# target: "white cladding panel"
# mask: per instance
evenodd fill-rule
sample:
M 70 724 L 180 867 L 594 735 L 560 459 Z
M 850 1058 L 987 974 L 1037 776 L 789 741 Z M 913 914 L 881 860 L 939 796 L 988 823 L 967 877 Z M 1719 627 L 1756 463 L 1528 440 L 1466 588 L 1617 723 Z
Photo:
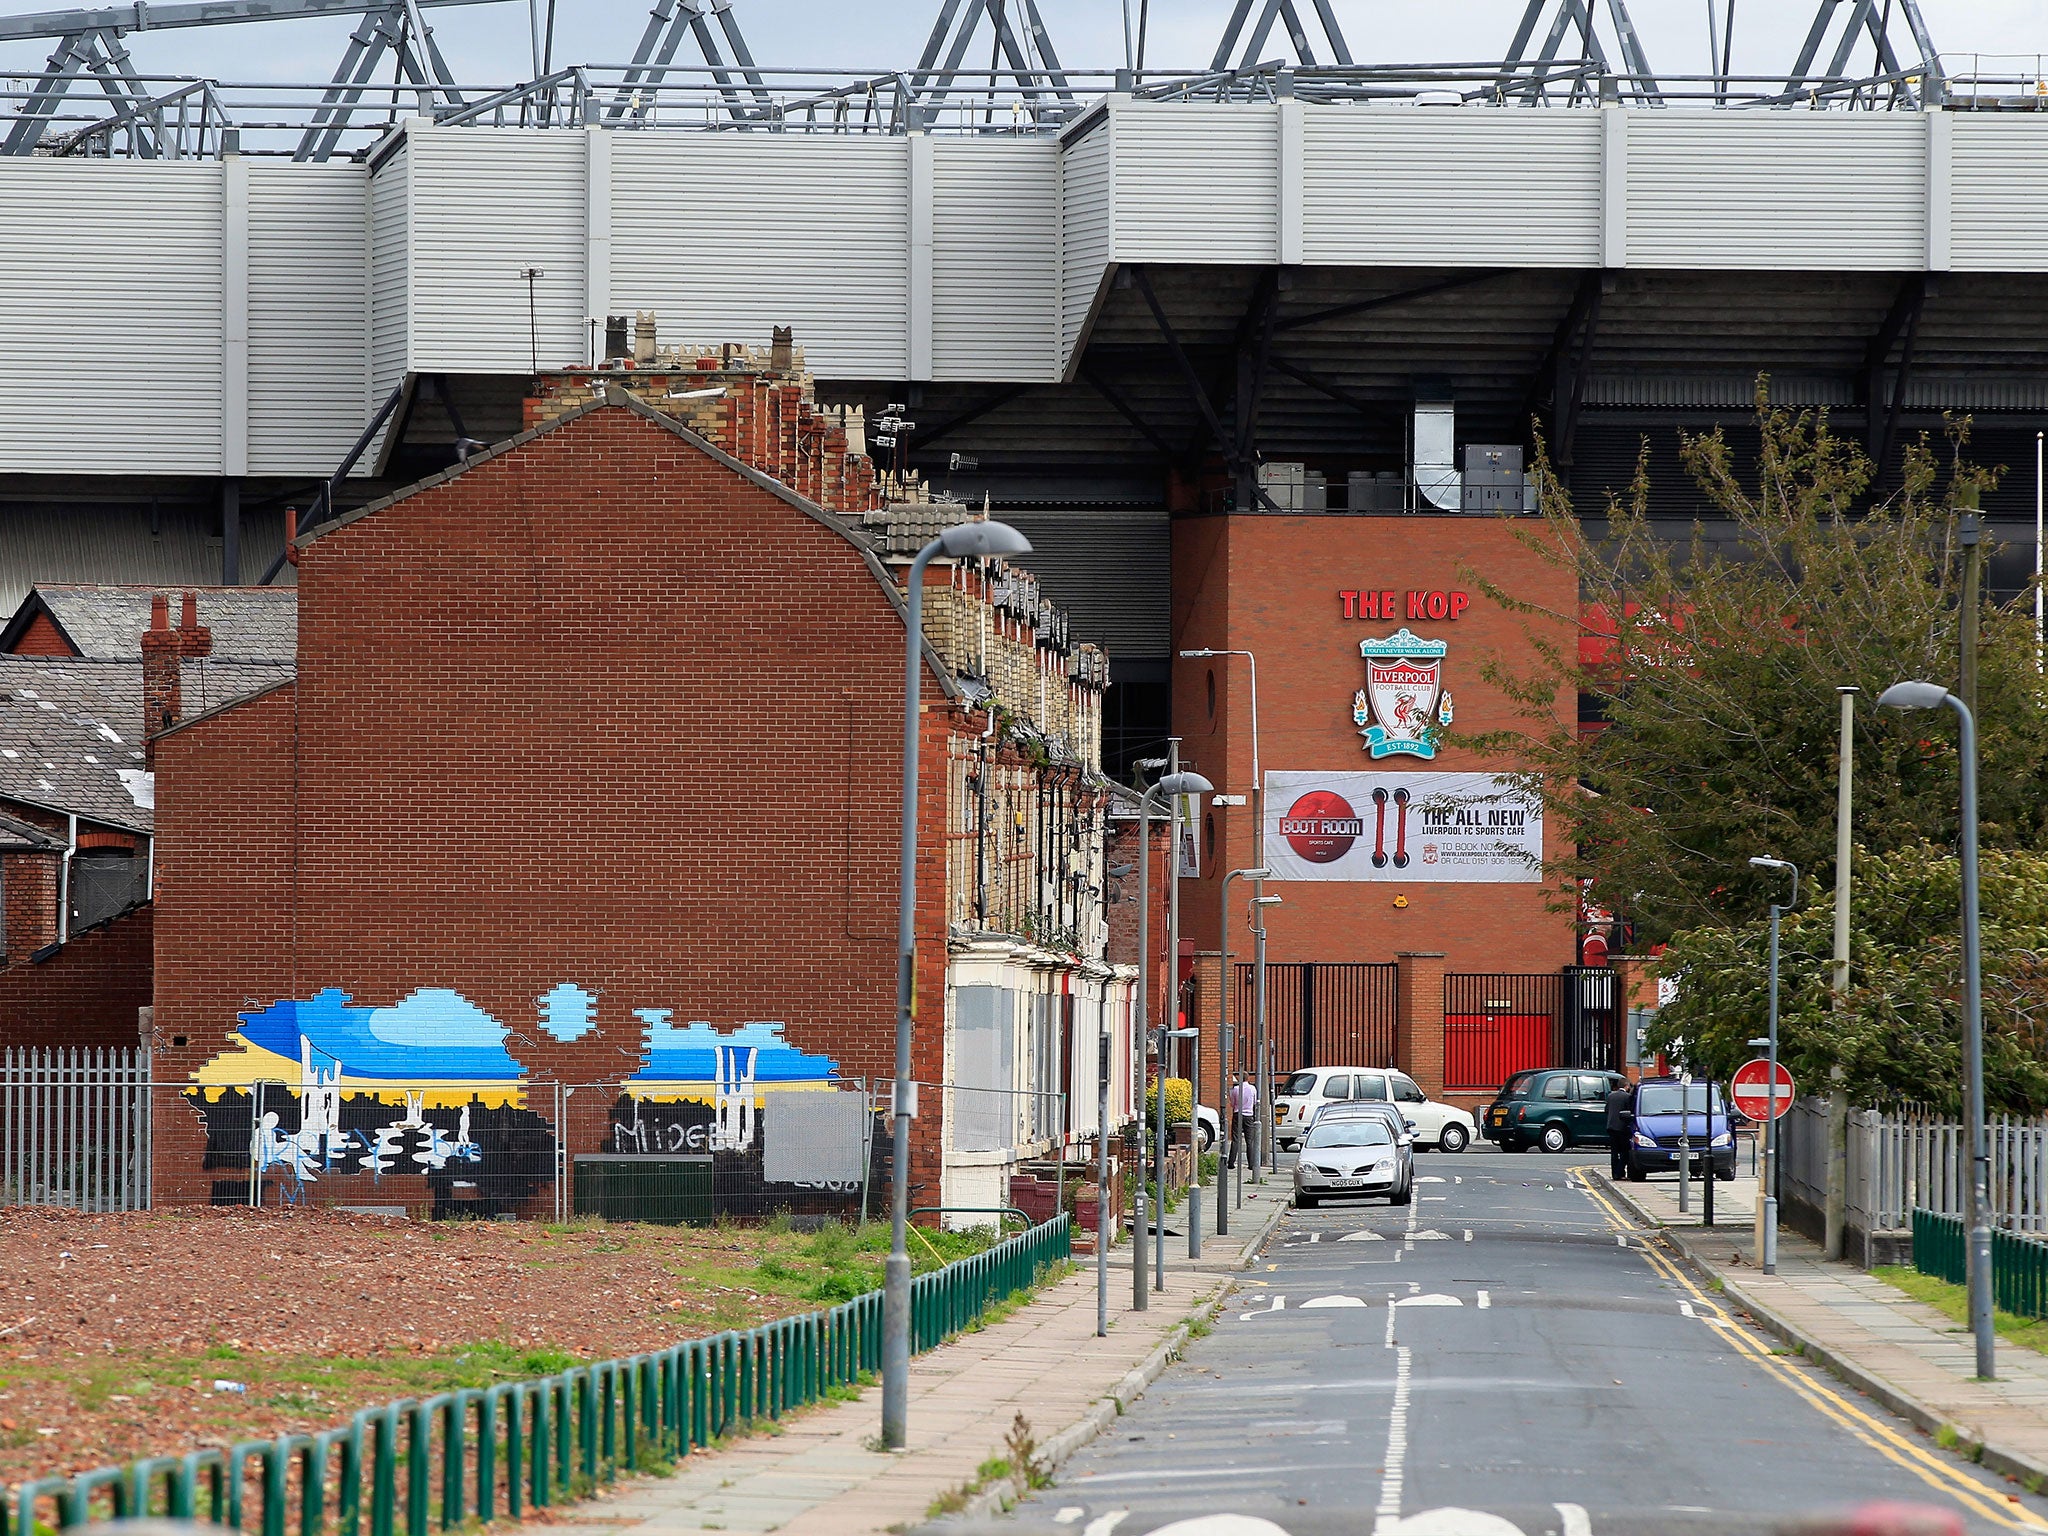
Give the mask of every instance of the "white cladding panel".
M 411 367 L 414 371 L 526 372 L 536 343 L 529 329 L 528 284 L 521 271 L 539 268 L 534 285 L 538 358 L 543 365 L 584 360 L 590 345 L 585 310 L 585 136 L 582 130 L 423 129 L 416 123 L 407 126 L 410 157 Z
M 1370 108 L 1310 105 L 1304 108 L 1302 257 L 1308 264 L 1587 266 L 1599 264 L 1601 146 L 1598 113 L 1470 108 Z
M 1117 112 L 1115 122 L 1114 256 L 1117 260 L 1206 264 L 1273 263 L 1279 259 L 1279 115 L 1274 105 L 1217 105 L 1193 109 L 1174 103 L 1128 103 Z
M 934 378 L 1045 382 L 1057 378 L 1058 149 L 1050 140 L 1020 139 L 940 139 L 934 141 L 932 306 Z
M 1627 121 L 1629 265 L 1680 269 L 1917 270 L 1924 266 L 1926 245 L 1926 124 L 1919 113 L 1804 112 L 1732 113 L 1630 111 Z
M 221 473 L 223 460 L 224 286 L 223 170 L 218 163 L 0 157 L 0 453 L 0 470 L 63 473 Z
M 1062 378 L 1082 338 L 1102 291 L 1111 251 L 1111 208 L 1114 164 L 1113 141 L 1117 117 L 1109 114 L 1078 140 L 1062 148 L 1059 186 L 1061 230 L 1059 253 L 1060 279 L 1059 308 L 1059 361 Z
M 373 410 L 399 382 L 409 366 L 410 264 L 409 187 L 410 160 L 404 144 L 372 170 L 368 192 L 368 388 Z
M 2034 113 L 2010 114 L 1958 112 L 1950 114 L 1953 134 L 1951 169 L 1951 268 L 1958 270 L 2040 271 L 2048 264 L 2048 131 L 2048 119 Z
M 332 472 L 369 419 L 365 314 L 368 302 L 364 224 L 366 173 L 362 166 L 343 162 L 309 165 L 252 160 L 249 165 L 248 300 L 249 351 L 248 390 L 250 474 Z
M 767 343 L 774 325 L 791 325 L 812 369 L 830 377 L 902 378 L 909 373 L 909 160 L 906 140 L 888 137 L 636 132 L 613 135 L 610 306 L 614 313 L 654 310 L 662 344 Z

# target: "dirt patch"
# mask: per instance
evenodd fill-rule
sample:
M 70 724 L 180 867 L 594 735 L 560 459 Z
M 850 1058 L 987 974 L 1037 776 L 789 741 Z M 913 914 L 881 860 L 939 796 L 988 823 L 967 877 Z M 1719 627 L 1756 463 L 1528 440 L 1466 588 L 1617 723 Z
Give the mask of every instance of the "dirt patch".
M 663 1348 L 685 1339 L 838 1302 L 879 1285 L 887 1228 L 796 1233 L 783 1227 L 690 1229 L 621 1224 L 428 1223 L 317 1211 L 174 1210 L 101 1216 L 19 1208 L 0 1215 L 0 1483 L 337 1424 L 358 1409 L 402 1397 L 551 1373 L 573 1363 Z M 976 1235 L 924 1233 L 913 1244 L 922 1270 L 981 1246 Z

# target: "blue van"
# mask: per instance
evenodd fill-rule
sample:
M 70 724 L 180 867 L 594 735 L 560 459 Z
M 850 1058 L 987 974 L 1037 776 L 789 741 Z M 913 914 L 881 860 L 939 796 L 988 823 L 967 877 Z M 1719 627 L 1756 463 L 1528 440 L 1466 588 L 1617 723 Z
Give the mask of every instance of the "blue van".
M 1735 1177 L 1735 1152 L 1729 1111 L 1719 1085 L 1698 1079 L 1688 1084 L 1671 1077 L 1644 1079 L 1636 1085 L 1631 1101 L 1633 1123 L 1626 1177 L 1643 1181 L 1653 1172 L 1676 1171 L 1681 1154 L 1681 1129 L 1689 1139 L 1689 1151 L 1696 1170 L 1703 1155 L 1710 1155 L 1715 1176 L 1725 1181 Z

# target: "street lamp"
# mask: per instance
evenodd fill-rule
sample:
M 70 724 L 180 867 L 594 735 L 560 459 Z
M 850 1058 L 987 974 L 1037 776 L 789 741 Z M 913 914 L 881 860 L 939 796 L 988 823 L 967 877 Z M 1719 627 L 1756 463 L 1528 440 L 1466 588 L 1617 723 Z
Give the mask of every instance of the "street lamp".
M 1222 901 L 1219 928 L 1219 1028 L 1218 1032 L 1220 1108 L 1219 1127 L 1220 1155 L 1218 1161 L 1216 1231 L 1218 1235 L 1228 1235 L 1226 1160 L 1234 1160 L 1233 1129 L 1235 1118 L 1228 1081 L 1233 1042 L 1229 1022 L 1230 980 L 1228 954 L 1228 908 L 1230 883 L 1240 877 L 1261 881 L 1269 877 L 1270 870 L 1260 867 L 1228 871 L 1221 880 Z
M 1219 657 L 1241 657 L 1247 660 L 1249 670 L 1251 717 L 1253 857 L 1262 859 L 1265 830 L 1263 815 L 1263 787 L 1259 742 L 1259 720 L 1256 657 L 1250 649 L 1205 648 L 1183 649 L 1179 654 L 1184 659 L 1203 659 Z M 1271 1085 L 1266 1076 L 1262 1056 L 1261 1063 L 1255 1070 L 1262 1102 L 1270 1098 Z M 1262 893 L 1266 873 L 1257 873 L 1250 876 L 1255 882 L 1255 894 Z M 1227 950 L 1227 934 L 1219 933 L 1219 950 Z M 1227 992 L 1228 977 L 1223 984 Z M 1219 1224 L 1219 1233 L 1225 1229 Z
M 1985 1126 L 1978 877 L 1977 755 L 1975 719 L 1966 702 L 1937 683 L 1903 680 L 1886 689 L 1877 701 L 1879 706 L 1908 710 L 1934 709 L 1946 704 L 1957 712 L 1959 723 L 1962 927 L 1965 992 L 1964 1038 L 1966 1077 L 1966 1109 L 1973 1162 L 1967 1282 L 1968 1300 L 1978 1376 L 1988 1380 L 1994 1377 L 1994 1343 L 1989 1225 L 1989 1149 Z
M 893 1125 L 892 1208 L 892 1245 L 885 1267 L 883 1334 L 883 1447 L 900 1450 L 907 1442 L 911 1269 L 907 1248 L 907 1199 L 911 1120 L 915 1111 L 911 1064 L 914 982 L 915 861 L 917 837 L 919 707 L 921 697 L 922 589 L 926 567 L 934 557 L 963 558 L 1030 553 L 1031 545 L 1021 532 L 999 521 L 970 521 L 948 527 L 919 551 L 910 565 L 905 595 L 906 652 L 899 883 L 898 970 L 894 1078 L 890 1089 Z
M 1266 1161 L 1266 1170 L 1277 1171 L 1276 1135 L 1272 1120 L 1270 1057 L 1267 1021 L 1267 986 L 1265 909 L 1283 903 L 1278 895 L 1255 895 L 1251 902 L 1255 940 L 1255 1048 L 1258 1054 L 1257 1068 L 1262 1086 L 1259 1116 L 1259 1135 L 1261 1154 Z M 1257 1182 L 1263 1183 L 1263 1173 Z
M 1133 1065 L 1138 1077 L 1138 1109 L 1142 1117 L 1144 1098 L 1144 1063 L 1143 1036 L 1151 1031 L 1149 1004 L 1149 874 L 1151 863 L 1149 824 L 1156 796 L 1198 795 L 1214 791 L 1211 782 L 1197 772 L 1168 773 L 1140 796 L 1140 910 L 1138 951 L 1140 1040 Z M 1147 1310 L 1149 1302 L 1146 1266 L 1142 1156 L 1139 1177 L 1135 1179 L 1133 1240 L 1134 1310 Z M 1161 1071 L 1158 1160 L 1163 1170 L 1164 1141 L 1163 1075 Z M 1160 1229 L 1158 1263 L 1163 1270 L 1163 1207 L 1154 1213 L 1154 1224 Z M 1177 846 L 1169 851 L 1177 869 L 1179 851 Z M 1162 1070 L 1164 1066 L 1164 1046 L 1162 1041 Z
M 1767 1091 L 1768 1117 L 1764 1130 L 1765 1144 L 1764 1167 L 1757 1206 L 1756 1254 L 1765 1274 L 1776 1273 L 1778 1210 L 1776 1186 L 1778 1148 L 1777 1079 L 1779 1031 L 1780 939 L 1780 915 L 1797 905 L 1801 880 L 1796 863 L 1759 855 L 1748 860 L 1751 867 L 1789 872 L 1791 879 L 1791 901 L 1783 905 L 1772 903 L 1769 908 L 1770 936 L 1767 1048 Z M 1709 1180 L 1713 1177 L 1709 1126 Z

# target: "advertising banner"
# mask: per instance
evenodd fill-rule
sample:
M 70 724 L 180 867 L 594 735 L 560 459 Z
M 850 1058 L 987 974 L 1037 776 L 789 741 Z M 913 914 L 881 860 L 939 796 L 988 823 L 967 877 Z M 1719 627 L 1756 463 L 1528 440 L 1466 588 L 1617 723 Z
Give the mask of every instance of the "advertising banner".
M 1510 780 L 1490 774 L 1435 772 L 1270 771 L 1265 774 L 1265 863 L 1276 879 L 1335 881 L 1396 880 L 1411 883 L 1537 883 L 1541 881 L 1542 811 L 1540 797 L 1518 790 Z

